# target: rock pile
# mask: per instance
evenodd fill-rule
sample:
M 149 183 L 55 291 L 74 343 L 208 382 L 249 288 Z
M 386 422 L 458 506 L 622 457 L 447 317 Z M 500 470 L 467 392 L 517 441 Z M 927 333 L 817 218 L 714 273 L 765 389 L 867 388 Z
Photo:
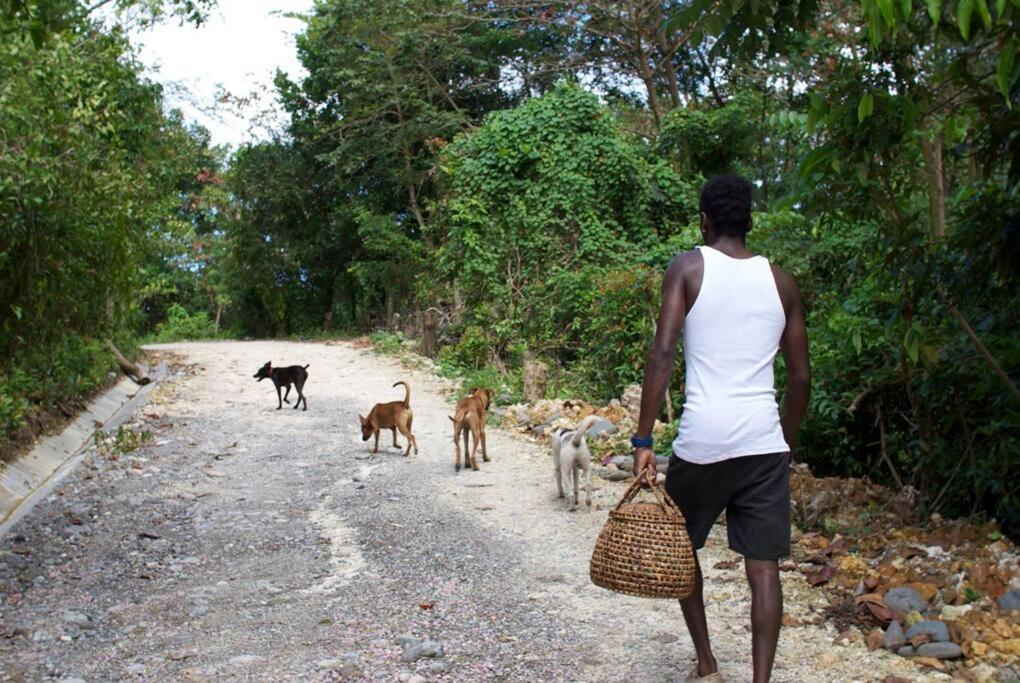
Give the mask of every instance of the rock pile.
M 1002 536 L 993 522 L 949 521 L 936 514 L 912 524 L 904 520 L 901 509 L 910 498 L 910 491 L 895 492 L 856 478 L 814 478 L 805 465 L 796 465 L 791 477 L 794 521 L 801 528 L 817 529 L 807 533 L 795 532 L 792 560 L 782 566 L 786 570 L 798 569 L 810 584 L 827 594 L 829 606 L 824 615 L 841 629 L 836 643 L 864 642 L 871 650 L 882 647 L 927 667 L 976 681 L 1012 680 L 1020 663 L 1020 557 L 1015 546 Z
M 588 431 L 588 442 L 594 458 L 601 461 L 602 468 L 596 467 L 598 474 L 607 481 L 628 481 L 632 476 L 633 461 L 630 456 L 632 449 L 628 439 L 635 430 L 640 407 L 640 385 L 634 385 L 626 389 L 621 399 L 613 399 L 606 406 L 598 407 L 580 399 L 558 400 L 545 399 L 529 404 L 516 404 L 494 408 L 492 412 L 497 424 L 505 428 L 517 430 L 538 439 L 546 439 L 559 429 L 573 429 L 586 417 L 596 414 L 599 418 Z M 660 483 L 664 478 L 666 456 L 661 454 L 659 461 Z M 668 426 L 657 421 L 652 432 L 658 436 Z

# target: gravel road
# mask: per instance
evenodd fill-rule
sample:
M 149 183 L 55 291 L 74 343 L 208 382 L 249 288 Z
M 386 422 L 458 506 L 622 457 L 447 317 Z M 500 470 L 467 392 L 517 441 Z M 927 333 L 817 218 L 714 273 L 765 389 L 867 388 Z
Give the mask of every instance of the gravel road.
M 449 383 L 349 343 L 221 342 L 154 347 L 178 355 L 186 368 L 155 390 L 129 423 L 155 434 L 149 444 L 116 458 L 94 453 L 0 542 L 0 680 L 449 680 L 680 681 L 694 659 L 676 603 L 618 596 L 591 585 L 586 565 L 595 536 L 625 486 L 596 479 L 595 509 L 570 513 L 556 495 L 548 446 L 490 427 L 487 438 L 492 459 L 480 472 L 454 472 Z M 917 681 L 947 679 L 925 676 L 909 661 L 856 644 L 834 647 L 831 627 L 808 625 L 784 629 L 774 678 L 778 681 L 872 681 L 893 674 Z M 722 668 L 730 681 L 750 680 L 748 599 L 741 568 L 711 569 L 732 556 L 717 526 L 703 555 L 710 626 Z M 371 457 L 356 419 L 376 402 L 403 398 L 397 379 L 410 381 L 420 455 L 406 458 L 390 447 Z M 278 410 L 272 386 L 251 376 L 268 359 L 276 365 L 309 363 L 308 411 Z M 790 617 L 807 621 L 824 605 L 795 572 L 783 574 Z

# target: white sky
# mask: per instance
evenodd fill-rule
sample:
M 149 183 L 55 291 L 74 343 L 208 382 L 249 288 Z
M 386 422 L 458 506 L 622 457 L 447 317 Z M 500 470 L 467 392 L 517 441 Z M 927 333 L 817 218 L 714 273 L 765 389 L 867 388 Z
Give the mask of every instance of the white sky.
M 182 109 L 187 120 L 197 122 L 210 130 L 213 143 L 235 146 L 245 140 L 264 138 L 269 129 L 280 127 L 284 120 L 278 109 L 272 80 L 277 68 L 298 79 L 305 73 L 297 58 L 294 37 L 305 26 L 301 20 L 280 16 L 286 13 L 305 13 L 311 10 L 314 0 L 220 0 L 207 21 L 197 29 L 191 25 L 178 26 L 175 19 L 132 35 L 132 42 L 139 47 L 139 57 L 148 70 L 148 77 L 164 85 L 168 106 Z M 261 97 L 237 107 L 218 103 L 218 95 L 224 90 L 239 98 L 261 92 Z

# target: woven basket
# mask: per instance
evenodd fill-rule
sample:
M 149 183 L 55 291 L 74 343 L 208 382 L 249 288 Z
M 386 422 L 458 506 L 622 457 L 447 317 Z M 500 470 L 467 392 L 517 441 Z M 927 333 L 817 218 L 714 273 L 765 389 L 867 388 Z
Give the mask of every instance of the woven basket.
M 694 553 L 682 514 L 675 504 L 647 472 L 635 480 L 616 507 L 609 512 L 608 521 L 598 536 L 590 563 L 590 577 L 596 585 L 616 592 L 643 597 L 684 599 L 692 593 L 695 579 L 695 562 Z M 638 492 L 643 481 L 648 483 L 657 503 L 630 503 Z

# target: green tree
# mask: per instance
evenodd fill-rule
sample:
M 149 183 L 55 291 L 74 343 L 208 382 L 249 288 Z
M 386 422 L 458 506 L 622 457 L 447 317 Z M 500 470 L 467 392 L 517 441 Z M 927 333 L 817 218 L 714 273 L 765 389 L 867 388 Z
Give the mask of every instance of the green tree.
M 108 337 L 129 338 L 135 309 L 139 267 L 146 261 L 151 237 L 175 229 L 182 208 L 181 179 L 196 174 L 196 152 L 203 144 L 174 117 L 165 116 L 159 87 L 143 79 L 121 30 L 105 28 L 89 18 L 87 8 L 74 2 L 32 2 L 4 4 L 0 19 L 0 227 L 0 433 L 6 439 L 42 411 L 73 404 L 107 380 L 107 372 L 113 364 L 103 343 Z
M 459 284 L 469 311 L 467 321 L 488 331 L 493 354 L 500 358 L 513 343 L 525 341 L 538 350 L 576 354 L 588 311 L 596 295 L 593 284 L 609 270 L 630 268 L 693 215 L 689 189 L 664 162 L 654 159 L 645 145 L 622 130 L 616 118 L 595 96 L 576 86 L 563 85 L 544 97 L 531 99 L 517 109 L 492 114 L 480 129 L 458 139 L 444 151 L 440 164 L 445 177 L 443 218 L 430 233 L 431 242 L 441 245 L 436 252 L 440 273 Z

